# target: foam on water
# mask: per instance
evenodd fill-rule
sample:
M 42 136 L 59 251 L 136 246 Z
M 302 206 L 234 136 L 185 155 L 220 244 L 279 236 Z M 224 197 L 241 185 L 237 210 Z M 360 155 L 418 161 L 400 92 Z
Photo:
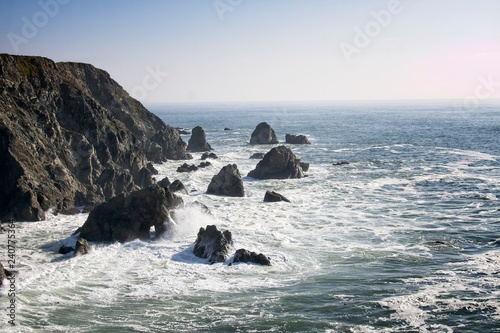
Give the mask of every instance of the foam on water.
M 176 169 L 185 161 L 169 161 L 157 166 L 158 178 L 181 179 L 190 194 L 181 196 L 186 203 L 199 202 L 208 206 L 212 214 L 205 213 L 195 206 L 178 210 L 175 215 L 176 225 L 159 240 L 106 245 L 93 244 L 91 254 L 74 258 L 56 254 L 61 245 L 73 246 L 77 239 L 70 234 L 85 222 L 87 214 L 68 216 L 48 214 L 47 222 L 18 223 L 18 296 L 19 332 L 76 332 L 101 331 L 137 332 L 256 331 L 409 332 L 491 331 L 500 324 L 498 243 L 500 239 L 498 201 L 500 186 L 499 151 L 479 148 L 475 142 L 449 139 L 468 128 L 479 136 L 486 132 L 474 128 L 498 121 L 488 113 L 488 123 L 478 117 L 464 129 L 451 129 L 443 135 L 442 119 L 432 112 L 411 113 L 403 109 L 391 112 L 370 112 L 314 107 L 314 117 L 307 118 L 303 108 L 289 108 L 285 115 L 269 115 L 266 108 L 242 112 L 231 118 L 227 110 L 219 113 L 212 108 L 211 117 L 189 110 L 181 114 L 172 111 L 165 120 L 177 126 L 192 127 L 202 124 L 219 159 L 210 160 L 212 166 L 190 173 L 177 173 Z M 291 146 L 294 152 L 311 165 L 307 178 L 296 180 L 254 180 L 246 176 L 259 161 L 248 159 L 254 153 L 268 151 L 272 146 L 251 146 L 246 143 L 255 125 L 268 119 L 279 135 L 307 133 L 314 143 L 306 146 Z M 271 258 L 272 266 L 210 264 L 191 253 L 198 229 L 213 224 L 232 233 L 236 247 L 264 253 Z M 210 179 L 229 163 L 236 163 L 243 177 L 245 198 L 218 197 L 205 194 Z M 291 203 L 262 203 L 265 190 L 275 190 L 289 198 Z M 199 164 L 201 154 L 196 153 L 190 164 Z M 333 166 L 337 161 L 350 161 L 349 165 Z M 5 321 L 0 321 L 0 329 L 8 328 Z M 222 131 L 227 126 L 234 131 Z

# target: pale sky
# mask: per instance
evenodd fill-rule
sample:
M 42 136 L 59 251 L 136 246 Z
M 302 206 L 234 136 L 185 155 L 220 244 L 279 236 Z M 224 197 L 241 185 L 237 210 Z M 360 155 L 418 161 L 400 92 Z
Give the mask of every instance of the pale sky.
M 280 101 L 315 101 L 366 100 L 500 98 L 500 0 L 200 0 L 100 0 L 0 0 L 0 53 L 46 56 L 56 61 L 86 62 L 105 70 L 133 96 L 145 103 L 188 102 Z

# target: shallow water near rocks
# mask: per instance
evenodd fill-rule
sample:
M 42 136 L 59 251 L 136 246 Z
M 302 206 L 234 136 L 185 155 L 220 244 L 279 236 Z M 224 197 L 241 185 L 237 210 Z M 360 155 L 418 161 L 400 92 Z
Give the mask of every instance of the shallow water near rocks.
M 182 195 L 185 202 L 201 201 L 211 209 L 211 216 L 194 207 L 182 210 L 177 215 L 177 225 L 159 240 L 107 245 L 94 244 L 91 254 L 74 258 L 56 254 L 62 244 L 74 246 L 76 239 L 70 234 L 86 220 L 87 214 L 68 216 L 48 214 L 47 222 L 17 223 L 17 327 L 9 327 L 6 309 L 0 319 L 0 329 L 16 332 L 445 332 L 498 332 L 500 327 L 500 107 L 484 105 L 473 112 L 465 112 L 452 103 L 416 103 L 409 104 L 339 104 L 171 105 L 149 108 L 172 126 L 190 129 L 200 124 L 206 132 L 208 141 L 219 157 L 208 167 L 192 173 L 174 172 L 185 161 L 169 161 L 156 167 L 159 171 L 158 180 L 165 176 L 183 181 L 190 195 Z M 211 179 L 224 165 L 236 163 L 243 177 L 253 169 L 258 161 L 248 158 L 255 153 L 268 151 L 272 146 L 248 146 L 251 132 L 260 121 L 268 121 L 283 143 L 285 134 L 305 134 L 313 144 L 289 147 L 304 161 L 312 164 L 305 179 L 260 181 L 244 177 L 245 198 L 218 197 L 204 194 Z M 198 229 L 210 224 L 232 232 L 236 247 L 264 253 L 271 258 L 272 266 L 208 264 L 191 253 Z M 274 190 L 286 196 L 292 203 L 262 203 L 266 190 Z M 191 163 L 198 164 L 201 153 L 195 153 Z M 3 287 L 1 302 L 6 305 L 6 291 Z M 332 165 L 343 160 L 350 164 Z

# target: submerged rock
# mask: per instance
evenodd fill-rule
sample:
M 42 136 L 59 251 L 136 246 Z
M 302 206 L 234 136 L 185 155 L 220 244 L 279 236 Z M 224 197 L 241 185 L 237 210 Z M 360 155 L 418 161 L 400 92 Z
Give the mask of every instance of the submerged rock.
M 255 153 L 248 158 L 250 159 L 263 159 L 265 155 L 264 153 Z
M 58 252 L 59 254 L 63 254 L 64 255 L 74 251 L 75 249 L 73 247 L 69 247 L 69 246 L 64 245 L 60 247 Z
M 273 191 L 266 191 L 264 198 L 264 202 L 277 202 L 284 201 L 290 203 L 290 200 L 278 193 Z
M 181 173 L 182 172 L 191 172 L 199 170 L 197 169 L 199 168 L 195 165 L 189 165 L 186 163 L 184 163 L 184 164 L 178 167 L 176 171 Z
M 168 210 L 182 203 L 183 200 L 174 195 L 168 190 L 157 186 L 126 194 L 121 194 L 96 207 L 91 211 L 87 220 L 82 227 L 80 237 L 84 238 L 90 241 L 109 242 L 124 242 L 133 240 L 137 238 L 144 239 L 150 239 L 150 227 L 154 227 L 157 237 L 165 232 L 171 225 L 171 219 Z
M 265 122 L 261 122 L 263 123 L 258 124 L 256 128 L 251 135 L 250 144 L 275 144 L 279 143 L 279 142 L 276 135 L 274 130 L 272 129 L 270 125 Z
M 258 179 L 277 179 L 300 178 L 304 177 L 303 169 L 300 164 L 300 159 L 297 158 L 290 149 L 284 146 L 281 146 L 271 149 L 257 165 L 255 169 L 251 171 L 247 176 Z
M 205 160 L 209 158 L 212 159 L 218 159 L 218 156 L 214 153 L 212 152 L 208 153 L 210 152 L 206 152 L 201 156 L 201 160 Z
M 347 161 L 341 161 L 339 162 L 335 162 L 331 165 L 336 166 L 348 165 L 351 164 Z
M 219 173 L 213 177 L 208 187 L 207 192 L 209 194 L 219 195 L 223 196 L 240 197 L 244 197 L 244 188 L 241 176 L 236 164 L 229 164 L 221 169 Z
M 230 231 L 225 231 L 223 232 L 219 231 L 215 225 L 209 225 L 205 228 L 200 228 L 194 247 L 193 252 L 197 257 L 208 259 L 210 263 L 225 262 L 229 257 L 229 251 L 233 245 L 232 236 Z
M 296 135 L 286 134 L 285 137 L 286 143 L 293 144 L 310 144 L 310 142 L 306 136 L 304 135 Z
M 198 126 L 194 128 L 193 128 L 192 132 L 191 137 L 188 142 L 187 150 L 193 152 L 203 152 L 212 150 L 211 146 L 210 146 L 206 140 L 206 136 L 205 132 L 202 127 Z
M 243 262 L 244 263 L 254 263 L 267 266 L 271 266 L 270 258 L 261 253 L 257 254 L 256 252 L 251 252 L 245 249 L 238 249 L 235 254 L 234 256 L 233 263 Z

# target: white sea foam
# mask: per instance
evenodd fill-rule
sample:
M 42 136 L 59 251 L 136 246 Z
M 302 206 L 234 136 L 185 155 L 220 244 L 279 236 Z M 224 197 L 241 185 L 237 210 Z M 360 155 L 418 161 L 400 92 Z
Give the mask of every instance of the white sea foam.
M 70 234 L 85 222 L 87 214 L 69 216 L 48 214 L 47 221 L 18 224 L 19 316 L 34 331 L 81 332 L 115 326 L 124 331 L 202 331 L 239 326 L 241 331 L 264 330 L 273 331 L 302 330 L 310 326 L 313 331 L 396 332 L 447 332 L 455 329 L 450 313 L 480 313 L 488 324 L 500 322 L 499 305 L 498 211 L 499 173 L 493 162 L 498 161 L 498 156 L 465 149 L 431 148 L 422 145 L 379 142 L 350 144 L 340 142 L 347 132 L 331 140 L 329 127 L 306 133 L 316 142 L 306 146 L 292 146 L 293 151 L 311 165 L 308 178 L 297 180 L 256 180 L 245 177 L 259 161 L 248 158 L 255 152 L 268 152 L 273 146 L 251 146 L 247 144 L 252 127 L 231 126 L 238 131 L 224 132 L 220 123 L 206 129 L 208 139 L 219 158 L 210 161 L 213 165 L 192 173 L 177 173 L 176 169 L 185 161 L 169 161 L 157 166 L 158 178 L 181 179 L 189 193 L 181 195 L 185 203 L 200 202 L 208 206 L 212 214 L 207 214 L 195 206 L 178 210 L 175 215 L 176 225 L 159 240 L 106 245 L 94 244 L 90 254 L 74 258 L 57 254 L 60 245 L 73 246 L 77 239 Z M 271 258 L 272 267 L 243 264 L 210 264 L 191 253 L 199 228 L 212 224 L 232 232 L 236 247 L 263 253 Z M 211 178 L 228 163 L 236 163 L 244 180 L 245 198 L 213 197 L 205 193 Z M 275 190 L 289 198 L 292 203 L 263 203 L 265 190 Z M 336 160 L 349 160 L 349 166 L 331 166 Z M 189 164 L 199 165 L 201 154 L 196 153 Z M 0 321 L 0 330 L 8 327 Z M 300 133 L 300 127 L 289 132 Z

